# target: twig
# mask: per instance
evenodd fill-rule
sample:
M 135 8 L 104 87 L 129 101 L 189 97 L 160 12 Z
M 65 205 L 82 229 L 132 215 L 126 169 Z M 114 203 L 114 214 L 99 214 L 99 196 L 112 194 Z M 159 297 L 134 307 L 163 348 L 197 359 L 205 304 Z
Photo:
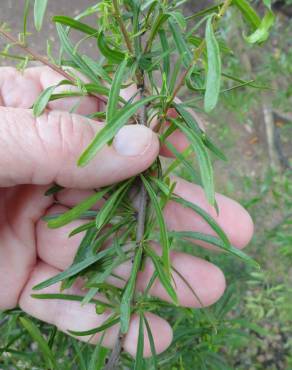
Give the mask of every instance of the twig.
M 119 25 L 124 38 L 126 44 L 131 54 L 133 54 L 133 50 L 130 38 L 124 23 L 122 20 L 122 18 L 119 10 L 119 6 L 117 0 L 113 0 L 113 4 L 115 12 L 115 17 Z
M 289 163 L 289 161 L 287 157 L 285 155 L 283 151 L 280 132 L 279 126 L 278 128 L 277 125 L 274 125 L 274 145 L 276 152 L 278 156 L 279 161 L 281 165 L 284 170 L 288 169 L 292 169 Z
M 148 200 L 147 191 L 144 185 L 140 179 L 139 203 L 137 214 L 136 244 L 136 248 L 141 248 L 144 235 L 145 227 L 146 216 L 147 206 Z M 105 370 L 114 370 L 118 368 L 118 363 L 120 358 L 120 354 L 122 350 L 122 343 L 124 339 L 124 335 L 120 331 L 117 339 L 108 361 L 105 367 Z M 140 99 L 143 99 L 145 96 L 145 83 L 143 71 L 139 70 L 137 73 L 137 86 L 140 92 Z M 139 124 L 147 126 L 147 108 L 145 104 L 141 109 L 138 116 L 138 120 Z
M 274 124 L 273 115 L 270 107 L 268 103 L 265 102 L 263 105 L 263 115 L 266 133 L 267 142 L 270 161 L 271 167 L 276 170 L 280 168 L 279 167 L 277 159 L 277 155 L 275 150 L 274 137 Z
M 65 71 L 60 67 L 52 63 L 45 57 L 37 53 L 28 47 L 17 40 L 16 38 L 6 31 L 0 28 L 0 34 L 1 34 L 12 43 L 20 48 L 32 57 L 33 59 L 38 61 L 47 66 L 56 72 L 60 74 L 66 79 L 70 81 L 75 84 L 76 84 L 76 80 L 70 74 Z M 107 99 L 106 99 L 102 96 L 95 94 L 88 94 L 95 97 L 102 101 L 102 102 L 106 104 L 107 103 Z

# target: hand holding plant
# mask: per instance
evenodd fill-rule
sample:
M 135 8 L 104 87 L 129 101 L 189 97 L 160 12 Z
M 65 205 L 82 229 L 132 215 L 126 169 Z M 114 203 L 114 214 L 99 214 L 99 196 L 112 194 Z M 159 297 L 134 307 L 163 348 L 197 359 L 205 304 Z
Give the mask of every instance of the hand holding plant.
M 169 324 L 157 315 L 158 308 L 167 306 L 205 307 L 219 299 L 225 288 L 224 274 L 214 265 L 202 259 L 170 250 L 173 243 L 186 239 L 202 247 L 222 249 L 252 264 L 256 263 L 240 250 L 251 240 L 253 226 L 250 217 L 239 204 L 221 195 L 215 195 L 212 165 L 208 150 L 221 159 L 225 158 L 198 124 L 186 104 L 178 101 L 177 96 L 185 86 L 203 98 L 205 110 L 209 113 L 216 105 L 219 97 L 222 72 L 219 43 L 215 36 L 220 20 L 232 3 L 227 1 L 200 14 L 206 18 L 184 35 L 188 21 L 197 16 L 185 18 L 174 2 L 101 1 L 74 19 L 63 16 L 54 17 L 61 43 L 60 62 L 38 56 L 23 43 L 16 42 L 31 58 L 39 60 L 48 67 L 29 68 L 22 73 L 8 67 L 0 70 L 1 101 L 0 118 L 2 144 L 0 154 L 1 213 L 2 218 L 0 260 L 0 309 L 9 309 L 19 304 L 24 311 L 82 339 L 114 348 L 106 368 L 116 368 L 122 348 L 135 357 L 136 369 L 142 368 L 142 355 L 155 357 L 171 343 L 172 333 Z M 80 43 L 94 37 L 103 58 L 98 62 L 78 52 L 79 44 L 74 47 L 69 37 L 70 28 L 86 34 Z M 238 7 L 254 28 L 264 27 L 244 0 Z M 173 176 L 172 172 L 179 164 L 185 167 L 195 183 Z M 99 17 L 99 30 L 82 22 L 82 17 L 97 13 Z M 37 28 L 41 27 L 44 9 L 35 1 L 35 16 Z M 163 167 L 159 154 L 167 154 L 175 158 L 168 168 Z M 205 38 L 194 37 L 195 30 L 206 20 Z M 189 157 L 194 152 L 198 163 L 199 175 L 192 171 Z M 243 85 L 253 84 L 231 76 L 226 77 Z M 0 32 L 11 41 L 17 41 L 3 28 Z M 205 81 L 201 87 L 197 83 L 197 78 Z M 27 38 L 25 25 L 23 37 Z M 174 57 L 178 60 L 171 66 Z

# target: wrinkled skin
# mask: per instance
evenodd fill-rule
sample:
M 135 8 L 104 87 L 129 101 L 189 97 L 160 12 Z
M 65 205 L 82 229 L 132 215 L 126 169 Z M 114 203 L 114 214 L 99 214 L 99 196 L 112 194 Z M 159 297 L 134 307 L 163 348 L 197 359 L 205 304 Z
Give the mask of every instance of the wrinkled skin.
M 67 113 L 77 102 L 77 98 L 51 102 L 46 113 L 35 120 L 29 108 L 43 89 L 59 81 L 63 78 L 46 67 L 36 67 L 21 73 L 11 68 L 0 68 L 0 238 L 0 310 L 10 309 L 19 305 L 23 311 L 42 320 L 55 325 L 61 330 L 86 330 L 100 325 L 110 315 L 110 311 L 97 316 L 93 305 L 82 306 L 77 302 L 32 299 L 31 295 L 33 286 L 65 269 L 71 264 L 82 236 L 78 235 L 68 239 L 68 232 L 85 221 L 75 221 L 62 229 L 49 230 L 41 219 L 44 215 L 64 211 L 92 193 L 93 189 L 126 179 L 147 169 L 159 154 L 167 154 L 167 150 L 159 147 L 158 137 L 149 129 L 139 126 L 127 126 L 118 133 L 112 146 L 103 148 L 86 168 L 78 168 L 75 163 L 80 154 L 101 127 L 101 123 L 84 118 L 80 114 L 88 114 L 100 109 L 100 102 L 94 97 L 81 98 L 75 115 Z M 178 297 L 181 305 L 189 307 L 198 307 L 211 305 L 221 297 L 225 288 L 224 275 L 218 267 L 202 259 L 179 252 L 171 252 L 172 263 L 194 289 L 201 302 L 197 300 L 179 276 L 174 275 Z M 218 193 L 216 199 L 220 210 L 219 217 L 208 204 L 201 188 L 176 177 L 177 185 L 174 193 L 199 205 L 212 215 L 226 232 L 234 246 L 242 249 L 250 241 L 253 231 L 253 223 L 247 212 L 236 202 Z M 170 230 L 188 230 L 214 234 L 208 225 L 192 211 L 170 201 L 164 211 L 167 224 Z M 172 331 L 167 321 L 149 312 L 147 316 L 153 334 L 157 352 L 163 352 L 172 341 Z M 138 331 L 138 317 L 132 316 L 130 329 L 123 343 L 124 349 L 134 356 L 136 350 Z M 144 289 L 153 271 L 153 267 L 148 260 L 144 271 L 139 273 L 137 289 Z M 119 330 L 117 325 L 107 330 L 103 344 L 112 348 Z M 56 197 L 45 197 L 44 192 L 55 182 L 69 189 L 60 192 Z M 180 150 L 188 145 L 181 133 L 175 131 L 169 140 Z M 166 300 L 170 299 L 157 281 L 151 289 L 151 294 Z M 121 276 L 128 277 L 131 269 L 130 263 L 125 263 L 115 271 Z M 81 285 L 77 283 L 70 291 L 82 295 Z M 58 284 L 41 291 L 50 293 L 58 292 Z M 146 335 L 144 355 L 150 356 L 149 342 Z M 117 285 L 121 282 L 113 278 L 112 283 Z M 132 93 L 128 90 L 123 92 L 126 97 Z M 91 341 L 96 342 L 99 338 L 97 334 Z M 159 252 L 159 244 L 152 245 Z

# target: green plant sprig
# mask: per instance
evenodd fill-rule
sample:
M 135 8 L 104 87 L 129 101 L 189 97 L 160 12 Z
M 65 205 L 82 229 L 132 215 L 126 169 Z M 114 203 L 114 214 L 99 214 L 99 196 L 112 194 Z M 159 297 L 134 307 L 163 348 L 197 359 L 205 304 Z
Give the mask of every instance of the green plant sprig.
M 85 151 L 81 154 L 77 165 L 85 166 L 104 145 L 110 145 L 117 132 L 132 119 L 135 123 L 151 127 L 156 120 L 153 130 L 159 133 L 161 145 L 166 145 L 175 157 L 171 165 L 165 171 L 159 159 L 143 174 L 106 188 L 97 189 L 93 195 L 63 214 L 50 217 L 47 221 L 50 228 L 59 228 L 81 218 L 88 219 L 87 223 L 72 231 L 70 235 L 85 233 L 72 265 L 65 271 L 35 286 L 34 290 L 38 291 L 60 281 L 63 290 L 71 287 L 81 275 L 89 292 L 83 298 L 63 293 L 53 296 L 34 293 L 34 299 L 68 299 L 96 305 L 97 315 L 110 307 L 113 314 L 103 325 L 85 332 L 70 332 L 75 335 L 88 335 L 103 331 L 120 322 L 120 330 L 116 343 L 104 369 L 117 369 L 122 359 L 122 344 L 124 336 L 128 331 L 131 315 L 136 312 L 139 317 L 139 332 L 134 369 L 143 369 L 144 330 L 147 332 L 153 357 L 153 366 L 157 368 L 157 357 L 150 327 L 145 316 L 145 311 L 156 311 L 158 307 L 165 307 L 162 301 L 149 299 L 149 291 L 155 281 L 159 280 L 171 299 L 173 307 L 179 308 L 170 257 L 170 251 L 173 240 L 189 238 L 206 242 L 240 258 L 252 266 L 256 265 L 255 261 L 231 245 L 226 235 L 213 218 L 202 209 L 174 195 L 175 184 L 169 177 L 177 166 L 183 165 L 192 176 L 194 181 L 202 185 L 209 203 L 216 208 L 213 168 L 210 153 L 216 157 L 225 160 L 225 156 L 202 129 L 193 115 L 189 112 L 184 103 L 175 100 L 185 85 L 190 93 L 204 100 L 204 108 L 207 113 L 216 108 L 220 95 L 220 85 L 222 76 L 245 86 L 256 87 L 259 85 L 222 73 L 222 54 L 229 53 L 229 48 L 218 41 L 219 22 L 231 6 L 239 11 L 253 33 L 248 37 L 247 42 L 260 43 L 270 30 L 272 18 L 270 8 L 262 22 L 247 0 L 226 0 L 220 4 L 186 18 L 182 11 L 182 2 L 176 1 L 104 0 L 85 10 L 74 18 L 58 15 L 53 18 L 60 41 L 60 53 L 59 64 L 55 64 L 50 57 L 41 56 L 28 47 L 27 20 L 29 16 L 30 0 L 26 0 L 23 33 L 19 41 L 2 27 L 0 33 L 14 46 L 20 47 L 29 57 L 42 63 L 62 75 L 64 79 L 58 86 L 75 85 L 79 91 L 54 94 L 56 86 L 52 86 L 43 92 L 34 104 L 33 113 L 37 116 L 42 113 L 50 101 L 72 96 L 92 95 L 106 103 L 106 111 L 94 114 L 106 123 Z M 169 200 L 174 201 L 196 213 L 208 223 L 217 237 L 191 232 L 169 232 L 162 211 Z M 80 31 L 84 43 L 90 38 L 96 40 L 98 61 L 80 53 L 70 39 L 70 30 Z M 132 271 L 123 288 L 118 288 L 106 281 L 109 276 L 123 279 L 114 274 L 114 269 L 127 260 L 132 261 Z M 143 268 L 146 258 L 152 260 L 154 272 L 145 292 L 136 293 L 137 276 Z M 177 129 L 181 130 L 189 141 L 189 147 L 181 154 L 167 140 L 168 136 Z M 44 20 L 47 1 L 34 1 L 34 17 L 36 29 L 40 30 Z M 124 86 L 136 84 L 137 93 L 127 101 L 120 97 Z M 151 240 L 160 240 L 163 254 L 159 256 L 151 246 Z M 84 18 L 98 12 L 95 28 L 87 24 Z M 132 204 L 130 193 L 138 187 L 138 208 Z M 83 74 L 91 81 L 85 84 L 75 77 L 74 71 Z M 105 200 L 104 205 L 96 212 L 90 210 L 100 198 Z M 189 158 L 195 153 L 199 171 L 195 172 Z M 39 338 L 39 333 L 24 321 L 27 330 Z M 169 108 L 176 109 L 176 118 L 168 117 Z M 105 302 L 95 300 L 96 292 L 105 296 Z M 63 189 L 55 186 L 46 193 L 51 194 Z M 190 28 L 190 23 L 201 17 L 196 27 Z M 41 339 L 42 349 L 50 353 Z M 204 37 L 198 34 L 204 26 Z M 71 67 L 72 74 L 65 71 L 66 67 Z M 103 250 L 105 242 L 110 245 Z M 190 292 L 198 299 L 196 292 Z M 182 66 L 184 71 L 178 74 Z M 3 56 L 10 56 L 3 52 Z

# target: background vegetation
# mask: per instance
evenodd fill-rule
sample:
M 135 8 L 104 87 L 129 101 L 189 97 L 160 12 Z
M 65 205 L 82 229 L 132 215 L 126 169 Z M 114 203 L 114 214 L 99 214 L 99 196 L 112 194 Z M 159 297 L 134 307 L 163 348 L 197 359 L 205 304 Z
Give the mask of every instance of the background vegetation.
M 247 252 L 260 262 L 262 269 L 257 273 L 234 259 L 207 254 L 208 258 L 220 266 L 226 273 L 228 284 L 227 292 L 219 302 L 207 311 L 186 309 L 179 312 L 167 308 L 165 313 L 175 328 L 175 339 L 171 348 L 159 357 L 159 365 L 164 369 L 292 369 L 292 291 L 291 287 L 292 277 L 291 263 L 292 259 L 292 183 L 291 179 L 292 151 L 291 139 L 292 135 L 292 94 L 291 1 L 278 1 L 274 3 L 277 19 L 269 43 L 251 50 L 244 44 L 236 24 L 242 20 L 230 16 L 225 20 L 223 36 L 232 44 L 235 56 L 226 58 L 225 67 L 230 73 L 244 77 L 249 80 L 256 76 L 257 82 L 272 88 L 262 91 L 243 88 L 227 92 L 221 98 L 219 106 L 208 118 L 201 115 L 210 136 L 217 139 L 217 145 L 222 148 L 229 159 L 228 164 L 215 162 L 217 190 L 238 200 L 251 212 L 256 225 L 255 236 Z M 45 369 L 47 360 L 19 319 L 21 313 L 16 310 L 7 315 L 0 314 L 0 369 Z M 104 349 L 97 351 L 92 347 L 69 338 L 48 325 L 34 321 L 43 334 L 47 335 L 59 369 L 98 369 L 106 353 Z M 20 28 L 21 22 L 21 7 L 15 7 L 15 0 L 0 5 L 0 13 L 5 21 Z M 49 3 L 49 13 L 68 14 L 68 0 Z M 70 15 L 74 15 L 74 7 L 84 6 L 91 1 L 70 1 Z M 189 252 L 206 256 L 207 252 L 190 248 L 187 243 L 180 247 Z M 38 37 L 34 40 L 35 48 L 42 53 L 43 44 Z M 186 12 L 194 13 L 193 3 L 186 4 Z M 206 1 L 198 1 L 195 6 L 206 6 Z M 125 357 L 125 364 L 131 365 L 130 358 Z M 53 41 L 55 36 L 48 27 Z M 261 5 L 259 1 L 258 8 L 261 13 Z M 149 361 L 147 368 L 152 369 Z

